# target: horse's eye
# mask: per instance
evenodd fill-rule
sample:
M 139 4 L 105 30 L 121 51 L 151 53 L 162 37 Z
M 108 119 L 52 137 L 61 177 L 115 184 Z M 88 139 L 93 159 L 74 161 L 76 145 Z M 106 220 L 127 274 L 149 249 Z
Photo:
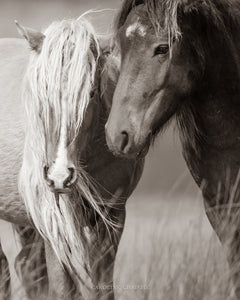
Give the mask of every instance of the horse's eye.
M 164 55 L 168 53 L 169 51 L 169 45 L 167 44 L 162 44 L 156 47 L 154 52 L 154 56 L 159 55 Z

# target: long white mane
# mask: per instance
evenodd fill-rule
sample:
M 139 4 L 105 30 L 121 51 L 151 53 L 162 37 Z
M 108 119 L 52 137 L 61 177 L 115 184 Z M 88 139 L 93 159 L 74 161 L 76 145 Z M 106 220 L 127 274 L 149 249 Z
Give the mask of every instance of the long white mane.
M 64 20 L 60 22 L 55 22 L 50 25 L 44 33 L 46 37 L 42 47 L 41 53 L 33 55 L 29 65 L 27 77 L 29 84 L 29 89 L 32 94 L 27 109 L 31 109 L 32 104 L 39 109 L 42 109 L 42 113 L 45 118 L 45 127 L 50 129 L 49 122 L 49 117 L 54 118 L 56 126 L 54 134 L 58 133 L 60 127 L 61 105 L 60 99 L 64 100 L 66 97 L 68 104 L 68 119 L 69 124 L 68 128 L 72 128 L 75 132 L 78 130 L 82 122 L 87 107 L 89 103 L 90 92 L 94 82 L 97 60 L 99 53 L 99 44 L 91 24 L 82 18 L 76 20 Z M 94 56 L 91 47 L 95 49 L 97 58 Z M 48 111 L 51 106 L 52 112 Z M 32 96 L 36 101 L 32 101 Z
M 49 189 L 44 179 L 43 170 L 44 166 L 48 165 L 47 150 L 47 142 L 51 140 L 51 136 L 58 137 L 61 125 L 62 99 L 67 100 L 67 125 L 70 142 L 74 140 L 79 133 L 86 109 L 90 101 L 90 93 L 93 86 L 100 53 L 98 42 L 92 26 L 81 17 L 77 20 L 56 22 L 49 26 L 45 33 L 45 39 L 43 43 L 41 53 L 32 53 L 25 80 L 25 87 L 23 93 L 26 111 L 26 135 L 23 162 L 20 174 L 19 188 L 31 218 L 42 236 L 49 241 L 60 261 L 72 274 L 76 274 L 80 285 L 88 275 L 86 256 L 86 246 L 88 241 L 84 231 L 83 221 L 84 217 L 81 206 L 83 196 L 89 203 L 91 207 L 101 216 L 103 222 L 113 225 L 106 217 L 101 208 L 104 204 L 91 181 L 85 171 L 78 164 L 78 174 L 77 189 L 70 195 L 59 195 L 59 207 L 53 193 Z M 50 125 L 54 123 L 54 128 Z

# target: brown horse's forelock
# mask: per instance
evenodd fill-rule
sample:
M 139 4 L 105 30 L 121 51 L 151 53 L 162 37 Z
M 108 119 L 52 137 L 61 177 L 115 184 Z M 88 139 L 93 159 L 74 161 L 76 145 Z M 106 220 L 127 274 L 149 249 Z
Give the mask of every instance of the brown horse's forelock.
M 172 1 L 174 0 L 164 0 L 160 1 L 156 0 L 126 0 L 124 3 L 120 12 L 116 19 L 115 28 L 116 35 L 119 29 L 123 26 L 130 12 L 138 6 L 142 4 L 146 6 L 146 13 L 143 17 L 150 21 L 152 26 L 157 34 L 160 31 L 168 31 L 169 35 L 170 41 L 171 42 L 180 36 L 180 32 L 178 27 L 177 18 L 177 9 L 180 1 L 178 0 Z
M 211 0 L 199 1 L 201 0 L 125 0 L 115 22 L 115 34 L 117 35 L 118 31 L 124 24 L 128 16 L 133 9 L 142 4 L 146 6 L 147 15 L 145 16 L 149 19 L 157 33 L 160 30 L 168 30 L 171 40 L 173 40 L 181 36 L 181 23 L 184 16 L 192 14 L 193 16 L 201 18 L 203 22 L 213 26 L 218 29 L 227 40 L 229 39 L 229 30 L 225 27 L 227 22 L 230 28 L 234 28 L 235 23 L 240 23 L 240 4 L 236 4 L 236 1 L 222 0 L 217 1 Z M 234 8 L 231 6 L 234 2 Z

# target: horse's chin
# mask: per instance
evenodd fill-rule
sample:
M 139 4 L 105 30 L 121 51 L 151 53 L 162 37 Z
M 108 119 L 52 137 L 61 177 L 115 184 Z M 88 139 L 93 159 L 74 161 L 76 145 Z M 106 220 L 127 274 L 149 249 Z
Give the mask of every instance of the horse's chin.
M 56 198 L 56 195 L 60 195 L 67 194 L 67 195 L 73 192 L 74 191 L 70 188 L 68 188 L 58 189 L 50 188 L 50 190 L 55 196 Z
M 139 153 L 138 151 L 137 157 L 140 158 L 144 158 L 147 154 L 149 150 L 151 142 L 150 140 L 148 141 L 147 141 L 140 151 Z
M 70 198 L 72 202 L 75 198 L 74 196 L 78 193 L 76 189 L 76 186 L 70 188 L 56 189 L 49 187 L 50 192 L 51 192 L 54 197 L 55 200 L 58 207 L 59 208 L 60 208 L 59 201 L 60 203 L 60 199 L 61 199 L 66 202 L 70 201 Z
M 149 139 L 143 144 L 139 145 L 135 145 L 132 147 L 130 147 L 128 151 L 126 151 L 122 152 L 115 148 L 110 149 L 114 156 L 125 159 L 133 160 L 134 159 L 143 159 L 147 154 L 148 153 L 151 142 L 151 140 Z
M 152 138 L 152 133 L 151 133 L 146 136 L 141 138 L 141 140 L 138 144 L 134 144 L 133 146 L 128 149 L 130 149 L 129 154 L 131 156 L 135 158 L 144 158 L 147 154 L 149 150 L 151 144 Z

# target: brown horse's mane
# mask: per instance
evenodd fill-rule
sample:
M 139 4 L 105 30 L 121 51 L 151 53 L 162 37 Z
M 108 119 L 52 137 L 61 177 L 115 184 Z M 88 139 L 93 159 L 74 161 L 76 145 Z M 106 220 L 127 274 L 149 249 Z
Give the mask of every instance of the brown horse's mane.
M 149 12 L 152 20 L 159 20 L 159 13 L 161 10 L 161 15 L 167 17 L 168 13 L 170 16 L 174 10 L 179 9 L 186 13 L 194 12 L 196 13 L 200 13 L 206 16 L 210 21 L 213 17 L 215 21 L 216 19 L 219 26 L 221 25 L 221 19 L 229 19 L 232 23 L 236 22 L 239 23 L 240 4 L 238 0 L 219 0 L 217 1 L 211 0 L 154 0 L 125 0 L 116 19 L 115 25 L 115 29 L 118 30 L 125 22 L 129 14 L 133 8 L 142 4 L 146 5 Z
M 216 1 L 212 0 L 139 0 L 125 0 L 115 22 L 115 32 L 117 33 L 120 28 L 125 22 L 130 12 L 136 7 L 142 4 L 146 5 L 147 11 L 147 16 L 155 28 L 163 28 L 167 26 L 170 32 L 174 34 L 178 34 L 179 26 L 181 32 L 181 23 L 184 17 L 191 15 L 198 18 L 205 24 L 212 25 L 222 33 L 227 39 L 232 30 L 240 25 L 240 2 L 236 0 L 220 0 Z

